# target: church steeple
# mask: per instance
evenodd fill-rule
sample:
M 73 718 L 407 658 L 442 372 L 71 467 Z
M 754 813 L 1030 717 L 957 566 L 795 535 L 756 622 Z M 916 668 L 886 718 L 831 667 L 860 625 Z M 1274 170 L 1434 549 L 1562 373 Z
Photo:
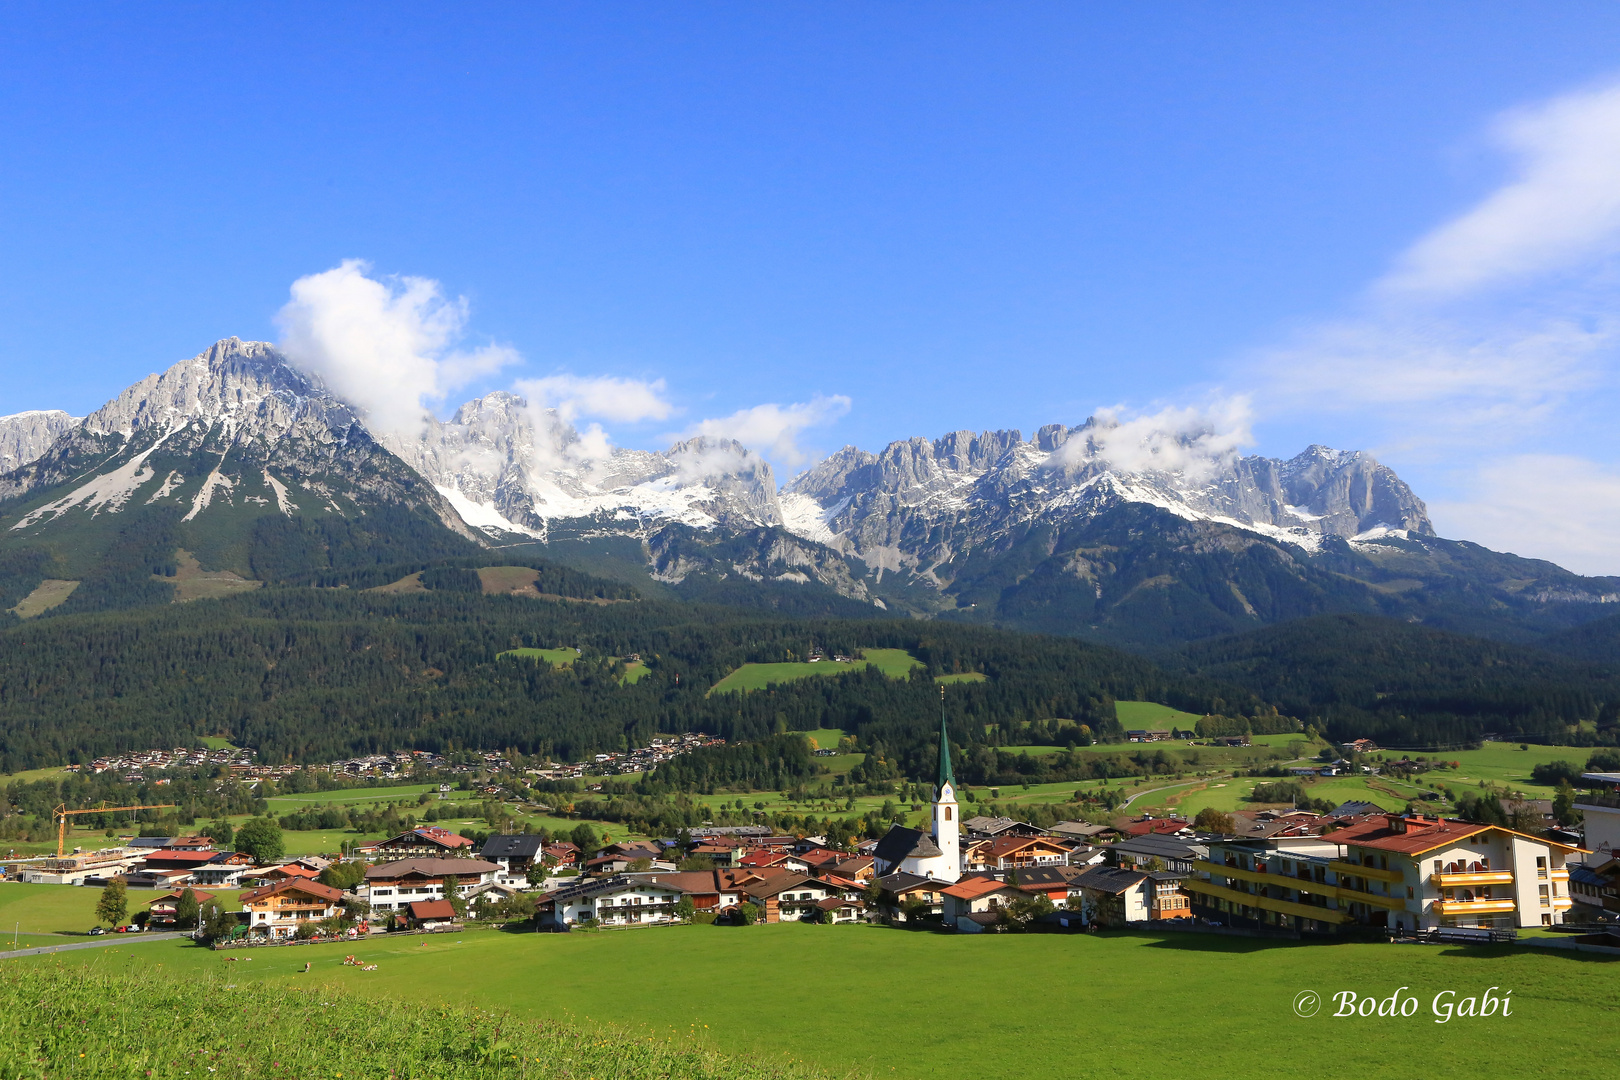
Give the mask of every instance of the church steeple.
M 938 782 L 933 799 L 931 835 L 940 852 L 937 868 L 930 871 L 930 875 L 942 880 L 957 881 L 961 873 L 960 852 L 960 832 L 957 817 L 954 776 L 950 755 L 944 708 L 944 687 L 941 685 L 941 704 Z

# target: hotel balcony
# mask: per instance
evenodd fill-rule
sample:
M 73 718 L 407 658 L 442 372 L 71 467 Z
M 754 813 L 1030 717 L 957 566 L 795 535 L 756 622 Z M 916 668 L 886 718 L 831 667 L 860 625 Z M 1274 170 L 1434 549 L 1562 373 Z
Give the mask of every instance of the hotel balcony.
M 1435 901 L 1433 906 L 1436 913 L 1443 916 L 1461 916 L 1498 913 L 1509 913 L 1514 911 L 1516 906 L 1515 901 L 1511 899 L 1490 899 L 1488 900 L 1456 901 Z
M 1328 868 L 1341 876 L 1357 876 L 1389 883 L 1400 883 L 1404 881 L 1404 875 L 1400 871 L 1380 869 L 1376 867 L 1353 862 L 1333 861 L 1328 864 Z
M 1245 906 L 1328 923 L 1341 923 L 1350 921 L 1350 915 L 1342 910 L 1276 899 L 1266 896 L 1246 893 L 1193 878 L 1184 882 L 1183 886 L 1186 890 Z
M 1512 871 L 1496 870 L 1494 871 L 1444 872 L 1431 875 L 1432 883 L 1441 888 L 1468 887 L 1487 885 L 1509 885 L 1514 882 Z

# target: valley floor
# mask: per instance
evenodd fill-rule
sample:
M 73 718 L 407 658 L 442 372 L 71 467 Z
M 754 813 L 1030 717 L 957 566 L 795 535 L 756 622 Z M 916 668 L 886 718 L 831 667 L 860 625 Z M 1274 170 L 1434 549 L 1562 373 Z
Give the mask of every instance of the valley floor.
M 1620 982 L 1620 961 L 1526 947 L 1467 948 L 1376 944 L 1294 945 L 1173 932 L 964 936 L 869 927 L 783 925 L 742 928 L 694 926 L 555 935 L 477 929 L 458 934 L 374 938 L 369 942 L 214 952 L 182 942 L 157 942 L 74 955 L 73 961 L 107 973 L 155 965 L 180 978 L 227 971 L 232 982 L 348 987 L 364 994 L 492 1008 L 657 1036 L 697 1034 L 722 1051 L 768 1063 L 801 1062 L 833 1073 L 882 1077 L 977 1080 L 990 1073 L 1039 1080 L 1095 1076 L 1149 1080 L 1199 1073 L 1235 1078 L 1287 1075 L 1321 1078 L 1450 1077 L 1580 1074 L 1580 1064 L 1609 1060 L 1620 1048 L 1610 1009 Z M 1403 986 L 1420 1001 L 1417 1016 L 1333 1018 L 1331 995 L 1344 989 L 1384 997 Z M 1512 1015 L 1436 1022 L 1429 1003 L 1440 990 L 1465 995 L 1511 992 Z M 1309 1019 L 1295 1015 L 1292 1003 L 1306 989 L 1317 992 L 1328 1007 Z M 368 972 L 341 963 L 350 954 L 378 969 Z M 8 963 L 61 962 L 25 957 Z

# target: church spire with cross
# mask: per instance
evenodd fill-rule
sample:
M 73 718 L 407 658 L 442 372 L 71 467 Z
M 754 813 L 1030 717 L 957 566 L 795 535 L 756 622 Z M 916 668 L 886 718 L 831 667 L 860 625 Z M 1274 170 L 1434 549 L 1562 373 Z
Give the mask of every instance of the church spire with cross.
M 954 779 L 945 714 L 945 687 L 940 685 L 941 701 L 939 742 L 939 773 L 932 810 L 931 837 L 942 855 L 940 872 L 936 876 L 943 880 L 956 881 L 960 875 L 960 829 Z

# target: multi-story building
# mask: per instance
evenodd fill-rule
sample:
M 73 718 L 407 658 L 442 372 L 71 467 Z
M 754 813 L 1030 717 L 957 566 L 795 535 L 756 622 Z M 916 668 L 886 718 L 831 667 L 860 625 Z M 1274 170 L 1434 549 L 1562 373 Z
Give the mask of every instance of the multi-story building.
M 1211 840 L 1209 858 L 1192 864 L 1197 876 L 1183 886 L 1194 895 L 1193 913 L 1239 926 L 1271 927 L 1311 933 L 1333 932 L 1346 927 L 1380 927 L 1407 932 L 1449 927 L 1500 929 L 1560 924 L 1572 904 L 1565 858 L 1580 849 L 1497 826 L 1393 814 L 1347 827 L 1322 837 Z
M 455 894 L 465 899 L 483 887 L 493 883 L 502 869 L 499 864 L 477 859 L 447 858 L 412 858 L 377 864 L 366 869 L 362 883 L 356 891 L 377 912 L 403 911 L 410 903 L 420 900 L 446 899 L 446 881 L 455 879 Z
M 249 934 L 271 937 L 289 937 L 295 935 L 300 925 L 333 917 L 340 913 L 344 896 L 340 890 L 312 881 L 295 878 L 244 893 L 239 898 L 247 917 Z

